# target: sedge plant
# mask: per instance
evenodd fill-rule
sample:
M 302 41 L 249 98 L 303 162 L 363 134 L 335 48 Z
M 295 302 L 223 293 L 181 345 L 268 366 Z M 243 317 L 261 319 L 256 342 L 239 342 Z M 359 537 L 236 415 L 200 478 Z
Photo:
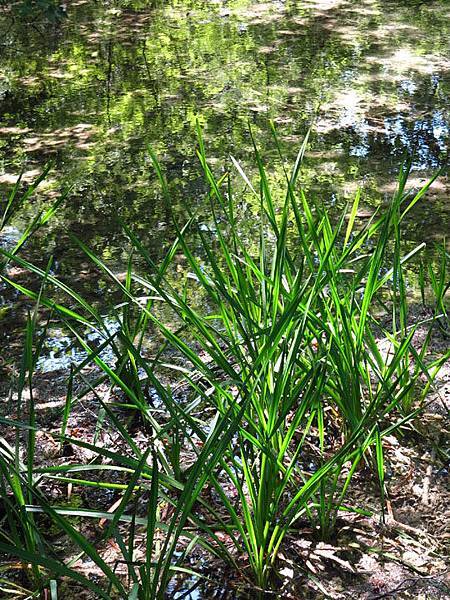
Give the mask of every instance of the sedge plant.
M 121 326 L 112 334 L 88 302 L 53 275 L 46 282 L 69 295 L 71 307 L 56 303 L 47 292 L 40 302 L 60 314 L 75 338 L 116 389 L 123 391 L 131 409 L 139 411 L 148 424 L 152 467 L 107 403 L 99 402 L 135 455 L 133 459 L 79 440 L 71 440 L 115 461 L 117 467 L 131 469 L 132 474 L 116 516 L 107 531 L 114 534 L 128 564 L 134 598 L 162 598 L 173 573 L 173 559 L 180 537 L 193 527 L 197 533 L 191 540 L 233 564 L 245 556 L 249 568 L 244 572 L 260 592 L 278 587 L 277 558 L 285 539 L 299 535 L 305 521 L 324 539 L 332 537 L 340 510 L 362 511 L 346 500 L 354 474 L 363 462 L 372 465 L 379 479 L 382 505 L 385 492 L 383 438 L 417 415 L 426 393 L 447 356 L 427 365 L 426 351 L 416 352 L 413 340 L 417 325 L 408 324 L 408 297 L 403 274 L 404 266 L 424 249 L 424 243 L 402 254 L 401 223 L 431 186 L 433 179 L 417 193 L 406 192 L 408 165 L 400 173 L 397 192 L 387 206 L 379 208 L 364 225 L 358 225 L 359 194 L 341 217 L 334 221 L 322 203 L 310 199 L 301 183 L 301 168 L 308 140 L 302 146 L 282 196 L 274 189 L 255 143 L 256 184 L 235 159 L 233 164 L 245 188 L 236 186 L 230 176 L 216 178 L 208 162 L 200 131 L 198 155 L 205 178 L 211 226 L 206 232 L 187 203 L 187 222 L 172 221 L 177 234 L 162 265 L 156 265 L 142 242 L 125 222 L 123 227 L 135 255 L 146 264 L 146 273 L 134 272 L 130 258 L 125 282 L 81 241 L 76 242 L 122 294 L 123 301 L 113 310 Z M 131 537 L 127 542 L 118 528 L 139 479 L 150 477 L 151 508 L 147 518 L 146 564 L 134 569 Z M 242 194 L 251 194 L 259 207 L 256 248 L 244 236 L 236 208 Z M 104 332 L 104 346 L 111 345 L 120 360 L 109 366 L 89 344 L 85 334 L 86 326 Z M 156 557 L 153 546 L 158 498 L 177 506 L 169 524 L 157 524 L 164 534 Z M 150 361 L 145 354 L 144 337 L 157 332 L 176 359 L 169 363 L 163 351 Z M 45 469 L 40 474 L 83 485 L 92 485 L 88 480 L 74 476 L 81 464 Z M 189 392 L 187 404 L 179 401 L 157 376 L 161 369 L 169 370 Z M 180 292 L 170 275 L 171 264 L 181 252 L 190 270 Z M 154 153 L 150 154 L 168 206 L 171 202 L 170 186 Z M 181 438 L 194 458 L 188 472 L 180 469 Z M 143 392 L 150 385 L 157 393 L 164 410 L 152 408 Z M 43 277 L 44 271 L 4 251 L 4 256 Z M 34 293 L 4 276 L 4 280 L 32 298 Z M 385 309 L 395 316 L 391 327 L 382 320 Z M 418 392 L 421 377 L 427 380 L 427 389 Z M 428 324 L 430 329 L 441 315 L 437 311 Z M 202 298 L 204 310 L 198 309 L 197 297 Z M 390 351 L 384 352 L 381 344 L 387 340 Z M 274 142 L 283 160 L 275 132 Z

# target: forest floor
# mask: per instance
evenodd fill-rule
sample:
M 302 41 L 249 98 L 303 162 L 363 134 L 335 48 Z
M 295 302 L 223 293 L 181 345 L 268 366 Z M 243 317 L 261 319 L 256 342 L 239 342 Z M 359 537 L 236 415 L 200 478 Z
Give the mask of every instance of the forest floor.
M 449 473 L 448 469 L 450 389 L 450 364 L 445 364 L 441 370 L 421 416 L 384 441 L 388 499 L 384 523 L 380 512 L 379 486 L 373 471 L 366 467 L 356 473 L 348 502 L 372 512 L 371 516 L 340 512 L 336 533 L 327 543 L 317 541 L 312 530 L 305 525 L 286 539 L 279 557 L 280 591 L 267 597 L 317 600 L 322 598 L 375 600 L 384 598 L 409 599 L 442 599 L 450 597 L 450 571 L 448 562 L 450 510 L 448 491 Z M 87 465 L 96 457 L 91 451 L 74 445 L 60 447 L 58 437 L 67 390 L 67 372 L 58 371 L 50 373 L 36 373 L 33 380 L 38 425 L 35 468 L 72 463 Z M 217 598 L 257 598 L 245 576 L 245 559 L 241 573 L 231 573 L 214 559 L 196 549 L 191 556 L 192 568 L 202 573 L 206 579 L 175 580 L 168 597 L 200 599 Z M 90 443 L 94 441 L 114 451 L 129 452 L 118 432 L 106 420 L 99 422 L 99 396 L 108 401 L 114 401 L 108 383 L 103 383 L 73 406 L 68 423 L 67 435 Z M 57 482 L 53 479 L 44 479 L 41 488 L 56 506 L 79 507 L 113 511 L 121 494 L 114 491 Z M 0 415 L 12 419 L 18 416 L 15 410 L 14 373 L 10 370 L 9 377 L 0 377 Z M 143 449 L 148 446 L 149 436 L 139 423 L 123 411 L 120 415 L 138 445 Z M 104 522 L 77 520 L 76 525 L 89 540 L 99 540 L 104 530 Z M 110 566 L 119 565 L 120 551 L 113 539 L 99 544 L 100 554 Z M 67 559 L 75 554 L 74 549 L 66 546 L 63 535 L 50 529 L 49 534 L 56 552 Z M 448 348 L 448 335 L 436 327 L 429 351 L 437 356 Z M 76 567 L 90 577 L 100 578 L 101 574 L 91 561 L 80 559 Z M 93 599 L 90 593 L 70 583 L 64 598 Z M 15 439 L 15 431 L 1 426 L 3 436 L 12 444 Z M 136 561 L 146 545 L 136 538 Z M 414 344 L 420 348 L 424 333 L 419 327 Z M 85 369 L 84 376 L 93 380 L 97 373 L 92 369 Z M 415 314 L 419 320 L 430 315 L 422 309 Z M 102 472 L 92 472 L 98 479 Z

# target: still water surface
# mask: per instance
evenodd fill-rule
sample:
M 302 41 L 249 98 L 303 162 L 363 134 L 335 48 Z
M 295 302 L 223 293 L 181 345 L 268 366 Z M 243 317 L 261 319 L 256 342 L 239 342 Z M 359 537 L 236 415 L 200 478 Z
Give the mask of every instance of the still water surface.
M 50 159 L 56 165 L 33 205 L 46 202 L 68 183 L 75 184 L 68 200 L 47 229 L 29 247 L 29 255 L 44 264 L 53 253 L 57 275 L 71 279 L 100 298 L 106 289 L 67 237 L 68 229 L 86 241 L 106 260 L 123 266 L 127 251 L 117 214 L 130 223 L 157 258 L 174 233 L 146 149 L 151 145 L 162 161 L 173 195 L 172 208 L 183 220 L 182 198 L 194 207 L 202 202 L 204 186 L 195 155 L 195 122 L 201 123 L 211 164 L 218 173 L 231 165 L 229 155 L 234 155 L 251 174 L 254 170 L 249 124 L 269 168 L 274 188 L 284 177 L 267 121 L 274 120 L 287 162 L 292 164 L 307 128 L 313 123 L 311 143 L 302 177 L 305 187 L 339 213 L 358 187 L 363 186 L 363 209 L 369 212 L 393 192 L 399 167 L 407 154 L 414 154 L 411 185 L 419 185 L 446 162 L 449 142 L 450 44 L 450 1 L 376 0 L 278 0 L 259 2 L 240 0 L 68 1 L 64 19 L 49 21 L 42 13 L 22 19 L 8 9 L 0 8 L 0 188 L 6 192 L 23 169 L 25 180 L 32 180 Z M 434 243 L 442 240 L 449 227 L 448 172 L 443 174 L 428 197 L 406 223 L 405 237 L 411 244 L 427 240 L 432 258 Z M 2 236 L 4 244 L 24 227 L 24 217 Z M 252 232 L 251 207 L 241 226 Z M 8 291 L 1 290 L 3 302 L 11 302 Z

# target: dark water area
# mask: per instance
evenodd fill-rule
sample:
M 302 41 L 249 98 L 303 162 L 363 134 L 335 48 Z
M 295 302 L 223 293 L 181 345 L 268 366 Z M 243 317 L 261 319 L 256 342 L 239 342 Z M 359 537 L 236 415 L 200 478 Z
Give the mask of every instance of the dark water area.
M 69 231 L 83 239 L 105 260 L 124 269 L 128 249 L 117 215 L 131 225 L 157 260 L 173 237 L 169 214 L 149 158 L 149 145 L 159 157 L 170 183 L 173 211 L 184 221 L 183 201 L 201 210 L 205 188 L 196 156 L 195 122 L 200 122 L 211 164 L 218 174 L 230 167 L 232 154 L 252 176 L 255 171 L 249 125 L 266 162 L 274 189 L 281 188 L 285 178 L 268 123 L 274 121 L 287 164 L 293 164 L 304 135 L 312 124 L 311 142 L 301 178 L 306 189 L 339 214 L 361 186 L 363 209 L 369 212 L 393 194 L 399 169 L 407 154 L 414 154 L 410 186 L 420 186 L 447 161 L 449 142 L 450 44 L 450 2 L 446 0 L 427 1 L 349 0 L 278 0 L 259 2 L 241 0 L 67 1 L 62 19 L 40 12 L 24 15 L 16 10 L 20 2 L 0 5 L 0 189 L 4 196 L 23 170 L 23 182 L 32 181 L 50 159 L 54 164 L 51 174 L 10 229 L 1 234 L 4 246 L 22 231 L 31 214 L 57 196 L 66 184 L 75 187 L 48 227 L 33 240 L 26 253 L 42 265 L 53 255 L 55 273 L 101 299 L 108 289 L 67 235 Z M 413 210 L 404 230 L 406 245 L 427 241 L 430 261 L 434 260 L 435 244 L 442 241 L 449 228 L 448 171 L 444 171 L 425 200 Z M 251 235 L 256 208 L 250 198 L 240 226 Z M 2 305 L 16 301 L 5 288 L 0 291 Z

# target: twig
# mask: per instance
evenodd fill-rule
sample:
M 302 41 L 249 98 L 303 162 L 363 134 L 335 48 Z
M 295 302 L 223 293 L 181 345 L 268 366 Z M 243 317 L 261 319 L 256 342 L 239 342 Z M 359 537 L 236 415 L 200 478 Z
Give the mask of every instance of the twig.
M 429 495 L 430 481 L 435 460 L 436 453 L 434 448 L 431 453 L 431 458 L 430 463 L 427 467 L 426 472 L 423 483 L 422 500 L 422 504 L 429 505 Z
M 398 592 L 406 590 L 415 587 L 419 583 L 425 580 L 429 580 L 429 585 L 436 588 L 446 592 L 450 591 L 448 587 L 442 582 L 436 582 L 430 581 L 444 575 L 449 572 L 447 571 L 436 575 L 432 575 L 419 577 L 411 577 L 407 578 L 401 582 L 398 586 L 387 592 L 370 596 L 368 600 L 377 600 L 391 596 L 392 596 Z

